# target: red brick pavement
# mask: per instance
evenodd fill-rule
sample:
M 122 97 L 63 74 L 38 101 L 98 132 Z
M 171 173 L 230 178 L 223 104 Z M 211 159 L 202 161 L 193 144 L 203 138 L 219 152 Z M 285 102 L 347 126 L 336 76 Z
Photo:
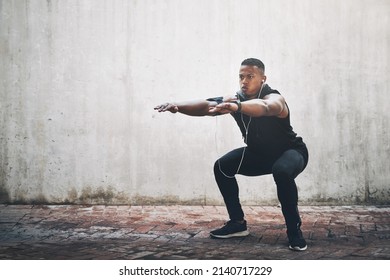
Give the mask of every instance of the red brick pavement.
M 228 259 L 232 260 L 265 259 L 275 260 L 296 259 L 361 259 L 365 260 L 390 259 L 390 207 L 358 206 L 333 207 L 327 206 L 300 206 L 304 235 L 308 243 L 308 249 L 303 252 L 294 252 L 287 249 L 287 240 L 280 208 L 268 206 L 244 207 L 250 233 L 248 237 L 225 240 L 209 239 L 209 231 L 222 225 L 227 217 L 225 208 L 221 206 L 94 206 L 59 205 L 55 206 L 35 205 L 0 205 L 0 259 L 62 259 L 102 259 L 106 260 L 143 259 L 166 259 L 171 260 L 184 259 Z

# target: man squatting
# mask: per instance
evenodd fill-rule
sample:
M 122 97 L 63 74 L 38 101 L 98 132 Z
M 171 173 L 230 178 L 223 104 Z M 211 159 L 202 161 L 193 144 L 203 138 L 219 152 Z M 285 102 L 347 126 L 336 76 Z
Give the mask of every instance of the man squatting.
M 287 228 L 287 233 L 290 249 L 298 251 L 306 250 L 307 246 L 301 230 L 301 220 L 298 209 L 298 193 L 295 179 L 306 167 L 308 160 L 308 150 L 301 137 L 297 136 L 290 124 L 290 110 L 284 98 L 277 90 L 273 89 L 266 83 L 265 66 L 259 59 L 249 58 L 242 62 L 239 71 L 239 82 L 241 90 L 234 95 L 207 99 L 181 102 L 165 103 L 153 108 L 159 112 L 181 113 L 191 116 L 214 116 L 228 114 L 232 115 L 241 131 L 246 146 L 231 151 L 216 161 L 214 167 L 215 178 L 225 203 L 230 220 L 222 228 L 210 231 L 210 236 L 214 238 L 227 238 L 247 236 L 249 234 L 239 198 L 239 189 L 235 175 L 256 176 L 272 174 L 277 187 L 277 194 Z

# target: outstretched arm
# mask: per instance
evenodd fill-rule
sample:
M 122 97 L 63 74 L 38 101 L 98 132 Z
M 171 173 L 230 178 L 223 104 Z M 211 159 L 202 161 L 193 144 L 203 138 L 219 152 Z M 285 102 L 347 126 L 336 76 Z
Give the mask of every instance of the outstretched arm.
M 239 106 L 242 107 L 240 111 L 244 114 L 252 117 L 271 116 L 276 116 L 282 118 L 287 117 L 288 113 L 288 108 L 286 104 L 285 100 L 281 95 L 277 94 L 270 94 L 261 99 L 252 99 L 247 101 L 241 102 L 240 105 L 235 102 L 225 102 L 218 105 L 213 108 L 210 112 L 217 113 L 219 110 L 224 111 L 228 110 L 231 112 L 235 112 L 239 110 Z
M 212 111 L 217 105 L 217 101 L 199 100 L 191 100 L 193 101 L 188 101 L 169 103 L 164 103 L 153 108 L 159 112 L 168 112 L 175 113 L 179 112 L 191 116 L 213 116 L 217 114 L 223 114 L 230 113 L 230 111 L 221 109 L 216 112 Z M 234 99 L 234 97 L 224 97 L 223 100 L 224 102 L 228 102 Z

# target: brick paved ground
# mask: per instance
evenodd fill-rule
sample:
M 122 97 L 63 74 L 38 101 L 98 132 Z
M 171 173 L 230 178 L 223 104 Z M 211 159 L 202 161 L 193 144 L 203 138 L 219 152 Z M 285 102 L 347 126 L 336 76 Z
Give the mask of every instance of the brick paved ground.
M 209 231 L 222 225 L 226 218 L 225 207 L 204 206 L 79 206 L 61 205 L 53 206 L 31 205 L 0 205 L 0 259 L 78 259 L 103 259 L 107 260 L 120 259 L 204 259 L 242 259 L 269 259 L 273 260 L 286 259 L 390 259 L 390 207 L 359 206 L 339 207 L 299 207 L 304 221 L 303 230 L 309 246 L 306 252 L 294 252 L 287 249 L 287 242 L 280 207 L 243 207 L 251 234 L 247 237 L 227 240 L 209 239 Z

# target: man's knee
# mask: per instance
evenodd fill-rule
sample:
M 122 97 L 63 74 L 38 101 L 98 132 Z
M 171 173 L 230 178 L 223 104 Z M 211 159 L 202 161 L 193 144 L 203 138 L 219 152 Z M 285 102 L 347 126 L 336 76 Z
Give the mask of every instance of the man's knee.
M 272 173 L 275 180 L 292 179 L 292 173 L 293 173 L 290 166 L 287 164 L 282 162 L 274 165 L 272 169 Z
M 215 176 L 222 175 L 226 177 L 231 177 L 235 175 L 235 170 L 232 170 L 235 168 L 232 168 L 232 163 L 226 160 L 225 161 L 223 157 L 219 159 L 214 163 L 214 172 Z
M 214 170 L 214 174 L 217 174 L 219 171 L 219 160 L 215 161 L 214 165 L 214 169 L 212 170 Z
M 290 179 L 295 179 L 302 170 L 304 166 L 304 162 L 303 158 L 300 154 L 299 157 L 288 157 L 282 158 L 277 161 L 272 168 L 272 173 L 275 179 L 275 180 Z M 298 154 L 297 151 L 296 154 Z

